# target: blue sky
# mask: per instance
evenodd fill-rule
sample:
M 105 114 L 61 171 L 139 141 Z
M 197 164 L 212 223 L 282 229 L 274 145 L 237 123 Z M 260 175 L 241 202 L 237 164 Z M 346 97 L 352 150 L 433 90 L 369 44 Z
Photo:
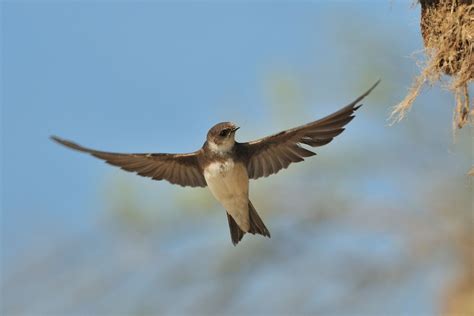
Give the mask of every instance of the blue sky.
M 273 5 L 242 3 L 220 4 L 212 3 L 117 3 L 112 6 L 106 3 L 72 3 L 61 5 L 53 3 L 23 3 L 5 2 L 3 6 L 3 85 L 4 89 L 3 118 L 4 187 L 4 207 L 12 212 L 34 208 L 52 209 L 71 212 L 83 209 L 95 189 L 90 187 L 106 169 L 102 164 L 58 147 L 48 140 L 49 135 L 55 134 L 76 140 L 89 146 L 119 151 L 135 151 L 184 152 L 194 150 L 201 145 L 208 128 L 217 122 L 225 120 L 237 121 L 242 127 L 241 137 L 256 137 L 280 128 L 265 122 L 269 104 L 264 91 L 264 80 L 273 72 L 303 71 L 316 78 L 315 90 L 324 91 L 324 85 L 354 85 L 361 91 L 370 82 L 366 79 L 359 84 L 338 78 L 343 71 L 357 83 L 357 69 L 337 69 L 337 51 L 325 45 L 324 22 L 329 17 L 319 13 L 320 7 L 305 2 L 294 7 L 287 2 Z M 332 13 L 347 4 L 354 10 L 377 10 L 388 15 L 387 23 L 399 23 L 396 15 L 399 4 L 373 7 L 369 1 L 357 8 L 351 3 L 322 4 Z M 354 97 L 356 93 L 353 89 L 329 94 L 320 93 L 326 102 L 318 108 L 318 113 L 326 113 Z M 414 13 L 409 11 L 402 23 L 413 23 Z M 67 181 L 74 181 L 74 192 L 63 184 Z M 314 69 L 330 64 L 333 71 Z M 311 103 L 320 96 L 310 96 Z M 317 63 L 322 58 L 327 62 Z
M 344 2 L 298 3 L 225 3 L 208 2 L 196 3 L 145 2 L 136 3 L 78 2 L 60 4 L 52 2 L 3 2 L 3 87 L 2 118 L 3 198 L 4 220 L 9 228 L 36 226 L 40 232 L 47 227 L 37 223 L 67 223 L 80 226 L 102 206 L 99 187 L 106 175 L 116 171 L 100 162 L 57 146 L 48 139 L 53 134 L 99 149 L 126 152 L 186 152 L 200 148 L 209 127 L 220 121 L 235 121 L 240 125 L 239 140 L 248 140 L 281 130 L 331 112 L 352 99 L 394 66 L 388 56 L 372 53 L 364 46 L 376 44 L 379 34 L 394 28 L 402 34 L 416 26 L 417 10 L 407 10 L 408 3 Z M 271 76 L 288 78 L 303 86 L 297 101 L 301 104 L 284 104 L 277 108 L 267 92 Z M 406 57 L 421 45 L 419 34 L 413 33 L 405 45 L 394 50 L 401 65 L 412 67 L 413 61 Z M 369 111 L 383 119 L 377 125 L 354 122 L 354 128 L 386 133 L 386 116 L 390 106 L 384 105 Z M 403 91 L 384 99 L 377 92 L 387 94 L 392 84 L 390 76 L 385 75 L 385 80 L 373 97 L 373 101 L 396 102 Z M 161 183 L 153 183 L 157 190 L 180 190 Z M 344 47 L 333 36 L 346 37 Z M 358 15 L 372 17 L 359 19 Z

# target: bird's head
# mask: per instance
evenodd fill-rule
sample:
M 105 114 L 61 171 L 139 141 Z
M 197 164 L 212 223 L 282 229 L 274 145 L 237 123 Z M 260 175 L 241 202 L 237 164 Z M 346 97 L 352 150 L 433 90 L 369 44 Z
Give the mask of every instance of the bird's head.
M 212 151 L 217 152 L 223 153 L 228 152 L 232 149 L 235 143 L 235 132 L 240 128 L 233 123 L 229 122 L 224 122 L 214 125 L 209 131 L 207 135 L 207 142 L 209 147 Z

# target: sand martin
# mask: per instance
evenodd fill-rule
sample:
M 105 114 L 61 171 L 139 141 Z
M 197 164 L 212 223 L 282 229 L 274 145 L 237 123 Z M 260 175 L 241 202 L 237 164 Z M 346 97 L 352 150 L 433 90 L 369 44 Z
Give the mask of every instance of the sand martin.
M 336 136 L 344 131 L 344 126 L 354 118 L 354 112 L 361 106 L 359 102 L 373 90 L 379 82 L 378 80 L 370 89 L 355 100 L 335 113 L 310 123 L 250 142 L 240 143 L 235 140 L 235 134 L 239 128 L 236 124 L 229 122 L 220 123 L 214 126 L 208 131 L 206 140 L 202 148 L 194 152 L 185 154 L 143 153 L 131 154 L 106 152 L 86 148 L 67 140 L 52 136 L 53 140 L 69 148 L 88 153 L 111 164 L 142 176 L 149 177 L 155 180 L 166 180 L 173 184 L 194 187 L 208 187 L 213 195 L 226 209 L 232 242 L 235 246 L 246 233 L 257 234 L 270 237 L 270 233 L 249 199 L 249 179 L 257 179 L 261 177 L 266 177 L 288 167 L 292 163 L 301 162 L 306 158 L 317 154 L 302 146 L 318 147 L 328 144 Z

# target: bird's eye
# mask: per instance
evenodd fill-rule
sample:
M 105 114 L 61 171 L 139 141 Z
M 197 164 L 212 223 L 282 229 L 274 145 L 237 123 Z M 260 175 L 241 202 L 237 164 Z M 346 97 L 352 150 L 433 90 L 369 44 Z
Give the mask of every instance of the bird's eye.
M 225 129 L 220 132 L 220 136 L 227 136 L 227 135 L 229 132 L 229 130 L 227 129 Z

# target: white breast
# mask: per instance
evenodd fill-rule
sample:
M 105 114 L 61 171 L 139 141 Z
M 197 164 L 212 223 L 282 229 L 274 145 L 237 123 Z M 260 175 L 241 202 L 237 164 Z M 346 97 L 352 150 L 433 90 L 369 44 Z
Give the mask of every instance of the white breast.
M 247 171 L 245 167 L 242 163 L 235 163 L 232 159 L 228 159 L 222 162 L 214 162 L 207 166 L 204 171 L 204 176 L 211 192 L 218 201 L 226 208 L 227 212 L 231 215 L 242 230 L 248 231 L 249 227 L 248 196 L 249 181 Z

